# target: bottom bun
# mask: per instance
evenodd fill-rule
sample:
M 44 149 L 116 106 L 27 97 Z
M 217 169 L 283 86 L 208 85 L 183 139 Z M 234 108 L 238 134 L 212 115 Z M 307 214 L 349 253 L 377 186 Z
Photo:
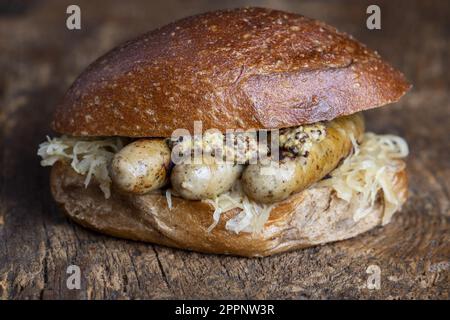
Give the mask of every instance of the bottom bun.
M 349 203 L 338 198 L 331 187 L 312 187 L 281 202 L 274 207 L 261 233 L 252 234 L 243 232 L 236 234 L 225 229 L 225 222 L 238 213 L 238 208 L 222 214 L 219 224 L 209 233 L 208 228 L 212 222 L 213 207 L 209 204 L 198 201 L 190 201 L 172 196 L 172 209 L 168 208 L 166 197 L 160 193 L 141 195 L 124 195 L 113 191 L 110 199 L 105 199 L 103 194 L 96 184 L 92 183 L 85 189 L 84 184 L 84 177 L 78 174 L 67 164 L 58 163 L 53 166 L 51 176 L 51 188 L 53 196 L 71 219 L 88 228 L 117 237 L 154 243 L 172 247 L 209 253 L 228 254 L 251 257 L 258 257 L 350 238 L 367 231 L 381 224 L 384 210 L 383 195 L 380 191 L 377 201 L 368 209 L 368 214 L 356 222 L 353 218 L 357 209 L 366 208 L 368 204 L 357 200 Z M 402 170 L 392 177 L 395 182 L 395 191 L 404 202 L 407 194 L 407 181 L 406 172 Z

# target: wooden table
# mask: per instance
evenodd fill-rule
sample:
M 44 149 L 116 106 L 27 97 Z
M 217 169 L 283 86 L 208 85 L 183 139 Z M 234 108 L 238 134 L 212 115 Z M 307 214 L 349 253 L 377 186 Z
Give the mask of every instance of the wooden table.
M 382 9 L 382 30 L 370 31 L 365 28 L 367 1 L 260 1 L 255 4 L 294 11 L 323 20 L 351 34 L 379 52 L 395 66 L 402 70 L 414 85 L 413 90 L 396 105 L 368 112 L 366 118 L 370 130 L 401 135 L 409 141 L 411 152 L 408 162 L 410 181 L 410 197 L 402 212 L 396 215 L 391 224 L 350 240 L 262 259 L 252 259 L 198 254 L 103 236 L 84 229 L 67 220 L 57 209 L 49 193 L 48 169 L 40 167 L 36 152 L 37 146 L 50 132 L 49 123 L 55 105 L 75 77 L 94 59 L 124 40 L 180 17 L 220 7 L 234 7 L 252 2 L 163 1 L 159 4 L 148 1 L 77 1 L 82 10 L 82 30 L 70 31 L 65 28 L 66 8 L 72 1 L 26 1 L 0 5 L 0 296 L 4 299 L 50 299 L 73 298 L 77 299 L 168 298 L 439 298 L 449 298 L 450 242 L 449 213 L 450 171 L 449 133 L 450 123 L 450 42 L 450 3 L 446 1 L 375 1 Z M 68 290 L 66 286 L 66 268 L 73 264 L 81 267 L 81 290 Z M 369 265 L 379 266 L 381 273 L 381 289 L 370 290 L 367 285 Z

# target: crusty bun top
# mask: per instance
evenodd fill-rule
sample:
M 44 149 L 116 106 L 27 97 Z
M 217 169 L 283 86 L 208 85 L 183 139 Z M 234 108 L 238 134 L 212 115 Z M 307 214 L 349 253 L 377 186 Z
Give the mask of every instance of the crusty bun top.
M 192 130 L 194 121 L 202 121 L 203 129 L 214 128 L 224 131 L 231 128 L 280 128 L 331 119 L 397 101 L 410 87 L 401 73 L 382 61 L 380 56 L 352 38 L 321 22 L 295 14 L 260 8 L 242 8 L 233 10 L 212 12 L 186 18 L 145 34 L 114 49 L 90 65 L 71 86 L 56 111 L 53 127 L 58 132 L 75 136 L 170 136 L 175 129 L 182 128 Z

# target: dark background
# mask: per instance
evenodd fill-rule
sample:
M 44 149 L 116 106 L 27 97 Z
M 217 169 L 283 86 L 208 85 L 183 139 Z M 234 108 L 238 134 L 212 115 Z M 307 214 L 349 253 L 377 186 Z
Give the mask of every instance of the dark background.
M 450 167 L 449 136 L 450 120 L 450 64 L 450 2 L 446 1 L 106 1 L 0 1 L 0 299 L 101 298 L 294 298 L 449 298 L 450 245 L 449 211 Z M 123 41 L 182 17 L 210 10 L 246 5 L 255 5 L 292 11 L 322 20 L 352 35 L 377 51 L 394 66 L 403 71 L 414 87 L 400 102 L 389 107 L 366 112 L 368 129 L 381 133 L 393 133 L 406 138 L 412 151 L 407 161 L 410 180 L 410 198 L 400 213 L 395 216 L 391 224 L 350 240 L 262 259 L 251 259 L 199 254 L 106 237 L 86 230 L 67 220 L 57 209 L 50 196 L 48 184 L 48 169 L 41 168 L 36 153 L 38 144 L 51 132 L 49 126 L 55 104 L 78 74 L 97 57 Z M 378 4 L 381 8 L 382 30 L 369 31 L 366 27 L 366 9 L 369 4 Z M 66 287 L 66 267 L 72 264 L 80 265 L 82 273 L 82 289 L 70 291 Z M 81 6 L 81 31 L 66 30 L 66 8 L 70 3 Z M 381 290 L 368 290 L 366 286 L 366 269 L 373 263 L 381 268 Z

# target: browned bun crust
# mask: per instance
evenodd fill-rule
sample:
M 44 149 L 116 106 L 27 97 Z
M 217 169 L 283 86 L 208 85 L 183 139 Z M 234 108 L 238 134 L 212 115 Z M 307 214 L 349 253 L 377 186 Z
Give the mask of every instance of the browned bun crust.
M 74 172 L 70 166 L 62 163 L 56 163 L 52 169 L 51 180 L 51 187 L 54 198 L 60 204 L 67 215 L 81 225 L 103 233 L 123 238 L 144 241 L 173 247 L 210 253 L 229 254 L 252 257 L 269 255 L 273 254 L 353 237 L 381 224 L 384 200 L 381 195 L 369 214 L 355 223 L 353 216 L 356 210 L 364 204 L 354 201 L 349 204 L 337 198 L 334 192 L 328 187 L 311 188 L 292 196 L 275 207 L 261 234 L 240 233 L 236 234 L 225 229 L 225 221 L 235 215 L 237 211 L 230 211 L 224 214 L 215 229 L 209 234 L 207 230 L 212 222 L 213 208 L 208 204 L 198 201 L 191 201 L 173 197 L 173 207 L 170 211 L 165 197 L 159 193 L 138 196 L 134 195 L 121 195 L 115 191 L 107 201 L 98 187 L 92 183 L 85 189 L 83 183 L 84 177 Z M 405 202 L 407 194 L 407 179 L 405 170 L 395 175 L 395 191 Z
M 61 133 L 77 136 L 170 136 L 177 127 L 192 130 L 194 120 L 202 121 L 203 129 L 216 128 L 223 131 L 230 128 L 279 128 L 332 119 L 397 101 L 410 87 L 403 75 L 381 60 L 380 56 L 351 37 L 321 22 L 295 14 L 260 8 L 240 9 L 212 12 L 186 18 L 143 35 L 116 48 L 90 65 L 72 85 L 57 108 L 52 128 Z

